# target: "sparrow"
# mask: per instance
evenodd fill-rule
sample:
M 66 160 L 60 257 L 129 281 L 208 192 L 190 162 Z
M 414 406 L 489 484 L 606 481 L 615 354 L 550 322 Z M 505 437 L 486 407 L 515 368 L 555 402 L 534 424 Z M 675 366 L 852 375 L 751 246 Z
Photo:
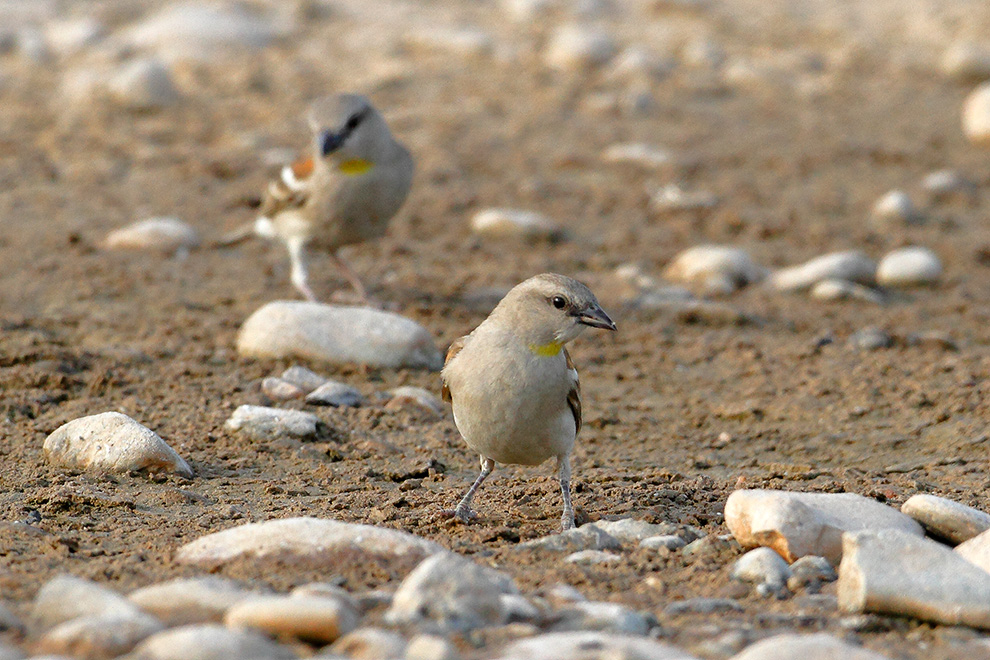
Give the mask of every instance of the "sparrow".
M 441 375 L 443 399 L 452 404 L 455 424 L 467 445 L 480 454 L 481 473 L 452 512 L 447 512 L 465 523 L 472 518 L 471 499 L 497 464 L 537 465 L 555 457 L 563 503 L 562 530 L 574 528 L 574 516 L 570 494 L 570 455 L 582 423 L 579 376 L 565 346 L 587 327 L 616 330 L 615 324 L 603 310 L 591 290 L 582 283 L 562 275 L 547 273 L 530 278 L 512 288 L 477 329 L 451 343 Z
M 384 236 L 389 221 L 403 205 L 411 186 L 415 164 L 410 153 L 392 134 L 384 119 L 367 98 L 354 94 L 335 94 L 315 100 L 309 108 L 308 122 L 313 134 L 312 155 L 282 169 L 279 177 L 270 182 L 264 195 L 254 224 L 231 233 L 221 244 L 231 245 L 253 234 L 283 241 L 288 249 L 291 265 L 291 283 L 309 301 L 317 300 L 307 282 L 306 249 L 321 249 L 327 251 L 362 300 L 368 300 L 367 292 L 360 279 L 339 254 L 340 248 Z

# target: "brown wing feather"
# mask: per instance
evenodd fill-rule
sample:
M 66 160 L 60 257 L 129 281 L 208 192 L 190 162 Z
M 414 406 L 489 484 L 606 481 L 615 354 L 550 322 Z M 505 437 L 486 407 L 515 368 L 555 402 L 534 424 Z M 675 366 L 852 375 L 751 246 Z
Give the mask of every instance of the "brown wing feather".
M 463 347 L 466 337 L 461 337 L 452 342 L 447 352 L 445 360 L 445 366 L 458 354 Z M 441 394 L 443 401 L 452 402 L 451 394 L 445 379 L 441 375 L 442 381 L 442 387 Z
M 281 175 L 270 181 L 259 208 L 260 215 L 271 219 L 286 210 L 303 207 L 308 199 L 308 192 L 304 189 L 294 189 L 285 182 Z M 291 171 L 296 180 L 305 183 L 307 178 L 312 174 L 314 166 L 312 158 L 308 158 L 297 161 L 291 165 Z
M 576 433 L 580 431 L 582 424 L 582 409 L 580 395 L 580 385 L 576 368 L 569 354 L 565 347 L 564 352 L 566 360 L 566 365 L 570 373 L 573 374 L 573 381 L 572 386 L 567 395 L 567 402 L 575 419 Z

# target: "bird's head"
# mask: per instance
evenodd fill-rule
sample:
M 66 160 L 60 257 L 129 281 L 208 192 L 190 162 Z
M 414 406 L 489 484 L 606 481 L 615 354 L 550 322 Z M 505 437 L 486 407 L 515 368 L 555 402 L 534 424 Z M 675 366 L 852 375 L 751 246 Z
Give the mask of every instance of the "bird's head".
M 553 345 L 559 347 L 575 338 L 587 327 L 616 330 L 615 324 L 604 311 L 589 288 L 577 280 L 557 274 L 545 273 L 526 280 L 512 289 L 499 304 L 493 314 L 511 325 L 514 331 L 520 334 L 523 340 L 537 352 L 550 352 Z
M 312 103 L 309 113 L 309 123 L 314 133 L 316 155 L 322 160 L 340 163 L 358 160 L 364 160 L 373 164 L 377 153 L 392 137 L 384 120 L 366 97 L 353 94 L 337 94 L 320 98 Z

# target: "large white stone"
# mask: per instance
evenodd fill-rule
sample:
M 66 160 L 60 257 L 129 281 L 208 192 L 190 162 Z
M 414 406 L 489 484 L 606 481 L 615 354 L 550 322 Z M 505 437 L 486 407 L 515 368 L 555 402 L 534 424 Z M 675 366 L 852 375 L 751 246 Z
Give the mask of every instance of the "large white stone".
M 133 616 L 109 615 L 93 615 L 76 618 L 56 626 L 43 635 L 38 644 L 38 650 L 52 654 L 59 654 L 83 658 L 114 658 L 130 651 L 133 647 L 146 638 L 163 630 L 164 626 L 152 616 L 139 613 Z
M 410 573 L 401 584 L 394 597 L 385 619 L 394 624 L 413 624 L 427 621 L 447 631 L 466 631 L 481 627 L 502 625 L 507 622 L 508 613 L 501 595 L 519 593 L 512 579 L 507 575 L 458 555 L 437 554 L 425 560 Z
M 751 550 L 737 560 L 732 569 L 731 578 L 756 585 L 761 588 L 761 595 L 783 595 L 786 591 L 786 584 L 791 575 L 791 569 L 781 556 L 771 548 L 765 547 L 761 547 Z
M 696 660 L 695 656 L 668 644 L 637 636 L 581 631 L 583 632 L 562 632 L 546 634 L 514 642 L 508 646 L 498 659 L 503 660 L 573 660 L 580 658 L 622 658 L 622 660 Z
M 920 247 L 905 247 L 888 253 L 880 262 L 877 268 L 876 277 L 878 284 L 889 287 L 905 287 L 927 285 L 937 282 L 942 273 L 942 265 L 937 255 L 928 248 Z
M 371 556 L 391 558 L 408 557 L 419 558 L 444 551 L 442 547 L 409 533 L 380 527 L 309 517 L 299 517 L 255 523 L 249 523 L 202 537 L 179 548 L 175 557 L 177 562 L 212 569 L 242 557 L 259 560 L 288 561 L 306 561 L 331 568 L 341 557 L 364 553 Z
M 332 659 L 342 656 L 356 660 L 388 660 L 404 657 L 407 645 L 405 639 L 397 633 L 379 628 L 369 627 L 364 627 L 355 630 L 345 635 L 332 644 L 329 649 Z
M 726 524 L 738 542 L 745 548 L 765 546 L 776 550 L 788 563 L 806 555 L 821 555 L 836 564 L 842 556 L 842 532 L 870 529 L 894 529 L 919 537 L 925 534 L 920 525 L 909 517 L 893 508 L 854 493 L 810 493 L 764 490 L 735 490 L 727 500 L 724 513 Z
M 734 656 L 729 660 L 886 660 L 886 656 L 881 655 L 864 648 L 851 645 L 827 633 L 818 633 L 803 635 L 786 633 L 761 640 L 747 647 L 741 652 Z
M 139 608 L 117 593 L 88 580 L 68 575 L 60 575 L 53 578 L 43 585 L 36 596 L 30 616 L 30 624 L 33 631 L 44 632 L 58 625 L 83 617 L 97 616 L 132 619 L 139 619 L 144 616 Z
M 179 94 L 174 84 L 169 69 L 161 62 L 154 58 L 143 58 L 129 62 L 110 78 L 108 85 L 111 95 L 124 106 L 133 110 L 149 111 L 173 106 L 179 99 Z
M 227 610 L 235 604 L 247 598 L 258 595 L 257 591 L 246 588 L 234 581 L 216 576 L 205 576 L 192 578 L 181 578 L 140 588 L 130 593 L 127 598 L 141 609 L 154 615 L 171 626 L 210 622 L 221 622 Z
M 525 210 L 502 208 L 492 208 L 483 210 L 474 215 L 471 221 L 471 228 L 475 234 L 485 237 L 501 238 L 506 237 L 514 237 L 530 240 L 556 240 L 562 236 L 561 228 L 554 221 L 539 213 Z
M 133 656 L 142 660 L 230 660 L 234 658 L 249 660 L 294 660 L 297 656 L 290 648 L 274 642 L 260 632 L 245 630 L 234 630 L 215 624 L 203 624 L 178 627 L 161 632 L 146 639 L 134 649 Z
M 901 507 L 902 512 L 919 522 L 930 534 L 954 544 L 962 543 L 990 529 L 990 514 L 945 498 L 926 494 L 916 494 L 907 500 Z
M 809 260 L 803 264 L 777 270 L 769 276 L 768 283 L 771 287 L 781 291 L 799 291 L 809 289 L 817 283 L 829 279 L 839 279 L 866 285 L 871 285 L 875 283 L 876 263 L 861 252 L 853 250 L 849 251 L 832 253 Z
M 666 279 L 676 282 L 701 285 L 707 293 L 725 294 L 752 283 L 760 281 L 765 276 L 765 270 L 756 264 L 745 251 L 737 248 L 715 245 L 702 245 L 690 248 L 678 254 L 665 269 L 663 274 Z
M 443 364 L 443 358 L 428 331 L 414 321 L 392 313 L 361 307 L 337 306 L 298 301 L 276 301 L 263 306 L 244 322 L 237 337 L 237 347 L 240 354 L 248 357 L 269 358 L 299 357 L 339 364 L 354 364 L 390 368 L 424 368 L 439 370 Z
M 518 549 L 539 549 L 555 551 L 565 551 L 571 553 L 583 550 L 616 550 L 621 549 L 621 542 L 592 522 L 579 527 L 570 529 L 560 533 L 534 539 L 519 544 Z
M 974 90 L 964 101 L 962 119 L 964 133 L 971 142 L 983 145 L 990 145 L 990 83 L 983 83 Z
M 990 531 L 986 531 L 962 543 L 955 548 L 955 552 L 960 556 L 971 563 L 990 573 Z
M 255 628 L 277 637 L 282 636 L 294 637 L 307 641 L 323 644 L 331 643 L 343 635 L 356 628 L 359 621 L 359 613 L 342 600 L 331 597 L 303 596 L 270 596 L 245 599 L 234 605 L 225 615 L 224 621 L 228 626 L 238 628 L 244 627 Z
M 578 24 L 560 26 L 553 33 L 543 55 L 545 63 L 552 68 L 559 70 L 583 71 L 606 64 L 615 55 L 617 48 L 616 43 L 608 33 L 597 27 Z
M 690 542 L 702 536 L 701 531 L 690 526 L 665 523 L 656 524 L 630 518 L 624 518 L 619 520 L 609 521 L 598 520 L 593 525 L 619 540 L 629 542 L 642 540 L 661 535 L 673 535 L 681 537 L 686 542 Z
M 839 566 L 838 599 L 840 609 L 847 612 L 867 612 L 912 617 L 941 624 L 962 625 L 990 629 L 990 574 L 969 562 L 942 544 L 893 529 L 882 529 L 843 534 L 843 558 Z
M 192 227 L 176 218 L 163 217 L 143 220 L 113 231 L 105 238 L 104 245 L 107 249 L 130 249 L 155 251 L 171 254 L 197 247 L 200 242 L 198 234 Z
M 134 470 L 161 471 L 171 471 L 186 477 L 193 477 L 192 468 L 154 432 L 127 416 L 116 412 L 106 412 L 71 421 L 61 426 L 46 438 L 43 448 L 48 461 L 55 465 L 101 472 L 126 472 Z

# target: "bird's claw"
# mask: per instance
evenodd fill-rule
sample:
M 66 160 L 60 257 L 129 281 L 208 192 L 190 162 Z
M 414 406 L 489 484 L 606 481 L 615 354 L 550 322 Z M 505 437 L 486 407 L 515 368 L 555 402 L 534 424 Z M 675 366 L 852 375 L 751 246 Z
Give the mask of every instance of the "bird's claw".
M 463 523 L 469 523 L 477 518 L 477 516 L 475 512 L 469 508 L 459 506 L 453 509 L 446 509 L 441 512 L 446 517 L 451 518 Z
M 565 532 L 575 528 L 575 523 L 573 518 L 563 517 L 561 523 L 561 532 Z

